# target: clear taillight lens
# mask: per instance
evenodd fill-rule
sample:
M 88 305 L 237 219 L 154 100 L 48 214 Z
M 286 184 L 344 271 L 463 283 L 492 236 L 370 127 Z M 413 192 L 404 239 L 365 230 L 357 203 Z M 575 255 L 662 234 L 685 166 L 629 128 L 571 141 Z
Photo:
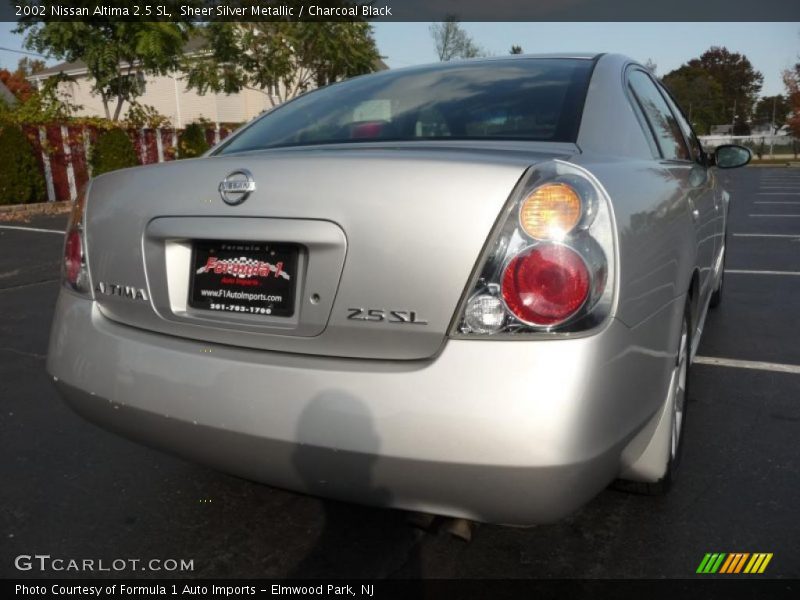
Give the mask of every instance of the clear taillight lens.
M 532 167 L 523 177 L 503 210 L 470 282 L 452 332 L 454 336 L 479 336 L 505 334 L 551 334 L 586 330 L 598 325 L 610 314 L 614 289 L 615 239 L 610 202 L 601 185 L 589 172 L 575 165 L 557 160 Z
M 62 274 L 63 284 L 70 290 L 87 295 L 91 294 L 91 287 L 86 258 L 86 246 L 84 229 L 86 196 L 86 191 L 81 191 L 72 208 L 68 222 L 66 232 Z

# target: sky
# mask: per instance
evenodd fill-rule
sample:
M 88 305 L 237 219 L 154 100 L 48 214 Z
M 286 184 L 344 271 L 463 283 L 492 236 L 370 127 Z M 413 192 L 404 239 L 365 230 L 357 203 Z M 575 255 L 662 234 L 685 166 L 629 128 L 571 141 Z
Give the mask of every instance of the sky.
M 743 53 L 764 76 L 762 95 L 772 95 L 784 92 L 780 71 L 800 61 L 800 23 L 462 23 L 463 27 L 483 49 L 494 56 L 508 53 L 512 44 L 520 45 L 526 53 L 549 52 L 618 52 L 643 62 L 650 59 L 657 64 L 657 74 L 663 75 L 715 45 L 727 47 L 731 51 Z M 433 62 L 437 59 L 428 23 L 393 23 L 374 23 L 376 43 L 388 66 L 395 68 Z M 0 48 L 21 49 L 21 37 L 11 33 L 14 23 L 0 23 Z M 22 55 L 0 49 L 0 68 L 13 68 Z

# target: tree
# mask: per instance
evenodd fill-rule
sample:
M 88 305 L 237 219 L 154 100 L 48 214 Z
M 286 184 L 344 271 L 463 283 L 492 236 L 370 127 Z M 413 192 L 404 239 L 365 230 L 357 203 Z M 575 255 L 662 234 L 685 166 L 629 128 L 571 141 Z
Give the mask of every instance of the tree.
M 25 78 L 40 72 L 46 68 L 46 64 L 43 60 L 24 57 L 19 60 L 16 72 Z
M 12 72 L 5 69 L 0 69 L 0 81 L 13 95 L 17 101 L 23 102 L 30 98 L 34 90 L 30 83 L 22 76 L 17 72 Z
M 434 41 L 439 61 L 447 61 L 459 58 L 463 59 L 476 57 L 482 55 L 483 51 L 462 28 L 457 19 L 454 15 L 448 15 L 443 22 L 431 24 L 429 30 Z
M 210 90 L 214 92 L 235 93 L 243 89 L 252 89 L 267 94 L 273 106 L 299 95 L 314 85 L 321 86 L 346 78 L 374 71 L 380 58 L 372 34 L 372 26 L 363 22 L 277 22 L 211 22 L 200 31 L 205 40 L 203 50 L 183 61 L 182 68 L 186 75 L 187 86 L 203 94 Z
M 11 204 L 35 202 L 41 200 L 44 195 L 45 185 L 35 157 L 33 148 L 23 132 L 19 127 L 10 125 L 0 127 L 0 204 Z
M 729 123 L 738 120 L 743 122 L 749 119 L 763 83 L 763 75 L 753 67 L 748 58 L 743 54 L 731 52 L 726 48 L 713 46 L 698 58 L 690 60 L 687 65 L 693 68 L 701 69 L 721 86 L 723 97 L 726 103 L 726 115 L 719 123 Z
M 510 50 L 510 54 L 513 55 L 518 55 L 523 54 L 523 50 L 521 46 L 517 45 L 512 45 Z
M 44 81 L 40 90 L 32 89 L 31 93 L 22 101 L 16 103 L 12 106 L 5 106 L 0 102 L 0 124 L 6 123 L 21 125 L 40 125 L 54 123 L 59 123 L 69 120 L 81 106 L 72 103 L 69 96 L 59 89 L 59 83 L 64 79 L 60 76 L 54 76 Z
M 143 93 L 143 82 L 146 75 L 164 75 L 178 67 L 184 46 L 189 34 L 188 23 L 164 22 L 125 21 L 111 17 L 105 18 L 94 16 L 91 21 L 51 22 L 20 22 L 14 32 L 26 34 L 25 46 L 40 53 L 69 62 L 81 60 L 85 62 L 92 81 L 92 90 L 101 97 L 107 118 L 118 120 L 125 102 L 132 102 Z
M 726 102 L 721 85 L 701 68 L 684 65 L 665 75 L 662 80 L 683 110 L 699 135 L 709 134 L 711 126 L 730 122 L 730 118 L 726 116 Z
M 206 139 L 204 123 L 198 122 L 193 122 L 186 127 L 179 137 L 178 146 L 178 157 L 182 159 L 185 158 L 193 158 L 198 157 L 205 153 L 210 147 Z
M 92 175 L 95 177 L 114 170 L 138 166 L 138 159 L 135 149 L 128 134 L 122 129 L 115 128 L 102 133 L 92 147 L 90 158 L 90 163 L 92 167 Z
M 793 69 L 788 69 L 783 72 L 783 79 L 787 92 L 787 102 L 789 107 L 790 113 L 786 121 L 794 137 L 800 138 L 800 63 L 796 63 Z
M 762 97 L 756 104 L 753 115 L 753 120 L 765 123 L 769 123 L 773 125 L 773 133 L 776 133 L 786 122 L 787 117 L 790 111 L 786 96 L 780 95 Z

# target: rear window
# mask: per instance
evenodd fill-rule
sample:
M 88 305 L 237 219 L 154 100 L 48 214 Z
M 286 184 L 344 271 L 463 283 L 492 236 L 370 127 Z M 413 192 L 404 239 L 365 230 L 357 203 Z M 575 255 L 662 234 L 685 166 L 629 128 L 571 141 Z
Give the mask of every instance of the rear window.
M 437 65 L 430 67 L 384 72 L 336 84 L 310 93 L 280 107 L 254 123 L 220 150 L 220 154 L 278 147 L 377 141 L 450 140 L 519 140 L 572 142 L 576 140 L 584 100 L 594 62 L 586 59 L 514 59 L 469 63 Z

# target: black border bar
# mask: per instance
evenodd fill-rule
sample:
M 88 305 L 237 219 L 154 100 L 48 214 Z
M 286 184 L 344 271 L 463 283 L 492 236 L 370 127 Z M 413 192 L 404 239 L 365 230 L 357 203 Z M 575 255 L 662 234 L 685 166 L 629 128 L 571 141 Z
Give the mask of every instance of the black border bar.
M 115 599 L 120 598 L 260 598 L 264 599 L 325 598 L 372 600 L 385 600 L 421 598 L 450 598 L 465 600 L 489 598 L 496 600 L 519 598 L 542 600 L 575 600 L 581 598 L 594 598 L 609 600 L 639 598 L 645 600 L 675 599 L 779 600 L 800 597 L 800 579 L 765 579 L 745 576 L 733 576 L 670 580 L 617 580 L 609 579 L 587 580 L 542 579 L 480 580 L 233 580 L 212 579 L 198 580 L 113 579 L 5 580 L 0 588 L 13 598 L 57 598 L 61 600 L 81 598 Z M 99 595 L 88 590 L 102 589 Z
M 311 21 L 344 21 L 363 20 L 413 22 L 441 21 L 450 14 L 462 21 L 483 22 L 641 22 L 800 22 L 800 2 L 789 0 L 673 0 L 666 1 L 653 0 L 123 0 L 0 0 L 0 21 L 13 22 L 22 18 L 40 21 L 142 20 L 155 21 L 261 21 L 278 20 Z

